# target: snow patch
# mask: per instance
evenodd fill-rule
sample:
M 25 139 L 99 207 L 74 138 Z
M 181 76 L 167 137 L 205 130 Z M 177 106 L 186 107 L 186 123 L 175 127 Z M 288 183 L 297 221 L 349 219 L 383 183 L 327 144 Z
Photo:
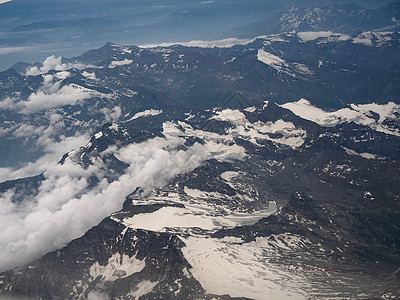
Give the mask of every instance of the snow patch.
M 130 64 L 134 61 L 129 59 L 125 59 L 121 61 L 113 61 L 109 64 L 108 68 L 115 68 L 117 66 L 129 65 Z
M 138 298 L 145 295 L 151 292 L 154 288 L 159 282 L 158 281 L 154 282 L 152 282 L 148 280 L 145 280 L 137 284 L 136 288 L 138 288 L 135 291 L 131 292 L 127 295 L 130 300 L 132 296 L 133 297 L 136 300 L 140 299 Z
M 181 228 L 182 229 L 199 228 L 208 231 L 215 231 L 224 228 L 233 228 L 237 226 L 255 224 L 258 220 L 275 212 L 276 206 L 271 206 L 268 210 L 264 210 L 251 213 L 228 213 L 224 214 L 218 213 L 214 213 L 210 208 L 203 204 L 194 205 L 185 203 L 186 208 L 167 206 L 160 209 L 152 213 L 146 213 L 138 214 L 130 218 L 123 219 L 123 224 L 131 228 L 148 230 L 156 232 L 171 232 L 171 229 Z M 186 186 L 184 191 L 187 192 Z
M 234 136 L 231 134 L 226 135 L 222 135 L 215 133 L 192 128 L 189 124 L 182 122 L 178 121 L 178 124 L 171 122 L 167 122 L 163 123 L 163 134 L 167 137 L 173 137 L 177 138 L 182 137 L 198 137 L 204 141 L 204 148 L 207 152 L 209 156 L 221 161 L 232 159 L 243 159 L 246 155 L 246 151 L 242 146 L 238 146 L 234 141 Z
M 371 32 L 365 32 L 359 35 L 354 38 L 353 37 L 352 43 L 354 43 L 366 45 L 371 46 L 372 44 L 372 40 L 373 36 Z
M 83 76 L 87 78 L 92 80 L 96 80 L 97 79 L 95 73 L 96 72 L 89 73 L 91 72 L 84 71 L 82 74 Z
M 296 127 L 293 123 L 284 121 L 280 119 L 275 122 L 271 122 L 264 123 L 260 121 L 253 124 L 248 122 L 243 125 L 237 126 L 236 130 L 240 136 L 250 141 L 256 145 L 258 144 L 257 139 L 265 139 L 273 141 L 273 142 L 289 146 L 292 148 L 296 148 L 301 146 L 305 141 L 306 135 L 307 137 L 307 132 L 301 128 Z
M 107 264 L 103 266 L 96 262 L 90 267 L 89 274 L 92 276 L 93 280 L 100 276 L 102 281 L 114 281 L 120 278 L 128 277 L 135 273 L 142 271 L 145 267 L 145 260 L 139 260 L 134 256 L 130 257 L 124 254 L 114 253 L 108 260 Z
M 322 126 L 333 126 L 347 122 L 354 122 L 360 125 L 368 126 L 377 131 L 378 131 L 393 135 L 400 136 L 400 133 L 398 129 L 387 126 L 382 122 L 386 119 L 392 119 L 397 120 L 397 115 L 400 114 L 400 105 L 390 102 L 387 104 L 358 104 L 360 105 L 353 104 L 348 107 L 340 109 L 336 111 L 328 112 L 314 106 L 308 101 L 308 100 L 302 99 L 296 102 L 292 102 L 281 105 L 282 107 L 291 111 L 300 117 L 314 122 Z
M 246 118 L 244 114 L 238 110 L 228 109 L 224 109 L 226 110 L 218 111 L 216 112 L 216 116 L 214 116 L 210 119 L 214 119 L 222 121 L 227 121 L 232 123 L 233 124 L 243 124 L 241 123 L 245 122 Z
M 393 39 L 391 35 L 393 35 L 393 32 L 375 32 L 367 31 L 359 34 L 352 39 L 352 43 L 365 45 L 370 46 L 374 46 L 378 47 L 385 44 Z
M 377 155 L 369 153 L 359 153 L 351 149 L 345 147 L 341 147 L 346 151 L 346 153 L 350 155 L 359 156 L 368 159 L 377 159 Z
M 102 137 L 103 136 L 103 132 L 101 131 L 95 134 L 95 139 L 98 139 Z
M 246 108 L 243 110 L 250 113 L 254 113 L 252 112 L 256 111 L 257 108 L 254 106 Z
M 267 253 L 273 255 L 276 248 L 270 244 L 271 238 L 257 238 L 255 242 L 245 243 L 238 242 L 237 240 L 191 237 L 188 238 L 181 238 L 187 246 L 182 249 L 183 254 L 192 267 L 191 272 L 200 283 L 207 293 L 222 295 L 227 294 L 232 297 L 244 297 L 261 300 L 268 299 L 278 299 L 289 300 L 306 299 L 307 280 L 304 278 L 269 262 Z M 305 243 L 293 235 L 293 241 L 289 244 L 282 242 L 282 246 L 296 248 Z
M 164 111 L 160 110 L 150 109 L 151 110 L 147 110 L 140 112 L 136 113 L 133 117 L 126 121 L 124 122 L 128 122 L 138 118 L 143 117 L 155 116 L 160 114 Z
M 239 172 L 233 171 L 227 171 L 225 172 L 220 175 L 225 181 L 229 182 L 234 178 L 239 176 L 240 174 Z
M 275 55 L 265 51 L 263 49 L 259 49 L 258 51 L 257 58 L 258 60 L 271 67 L 277 70 L 278 72 L 282 71 L 283 68 L 288 68 L 289 66 L 287 62 L 279 57 Z

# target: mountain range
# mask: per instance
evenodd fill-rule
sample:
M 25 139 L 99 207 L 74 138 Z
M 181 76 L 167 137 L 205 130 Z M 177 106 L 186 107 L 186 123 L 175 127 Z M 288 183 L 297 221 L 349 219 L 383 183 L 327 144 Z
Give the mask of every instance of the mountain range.
M 87 145 L 66 154 L 60 162 L 56 172 L 48 170 L 41 176 L 7 182 L 1 185 L 3 194 L 9 194 L 17 207 L 29 201 L 39 201 L 23 220 L 24 224 L 41 210 L 43 199 L 55 190 L 43 191 L 43 186 L 74 185 L 74 198 L 60 204 L 50 219 L 54 232 L 50 234 L 42 222 L 37 230 L 48 238 L 60 240 L 59 234 L 66 234 L 63 226 L 82 223 L 89 214 L 97 214 L 130 189 L 121 210 L 117 210 L 79 238 L 33 262 L 0 274 L 2 293 L 47 299 L 101 297 L 116 299 L 189 299 L 227 299 L 238 297 L 254 299 L 298 299 L 345 298 L 360 299 L 398 296 L 399 234 L 399 158 L 400 148 L 398 116 L 400 107 L 392 102 L 386 105 L 355 105 L 337 112 L 324 112 L 303 100 L 281 106 L 271 102 L 242 109 L 219 108 L 202 112 L 188 113 L 172 118 L 169 111 L 145 111 L 128 121 L 108 124 L 95 134 Z M 21 184 L 28 188 L 32 198 L 18 199 Z M 28 252 L 35 250 L 28 238 L 25 242 Z M 70 172 L 71 164 L 80 171 Z M 80 211 L 70 211 L 72 207 L 80 207 Z M 119 205 L 113 202 L 111 210 Z M 65 174 L 71 177 L 66 183 Z
M 353 5 L 339 5 L 320 8 L 290 8 L 280 13 L 279 18 L 235 29 L 244 36 L 220 40 L 128 46 L 110 43 L 71 58 L 52 55 L 40 63 L 17 63 L 0 74 L 0 252 L 0 297 L 11 299 L 394 299 L 400 298 L 400 110 L 398 4 L 390 4 L 382 8 L 366 9 Z M 12 32 L 70 27 L 64 20 L 16 26 Z M 87 19 L 88 24 L 108 23 L 102 19 Z

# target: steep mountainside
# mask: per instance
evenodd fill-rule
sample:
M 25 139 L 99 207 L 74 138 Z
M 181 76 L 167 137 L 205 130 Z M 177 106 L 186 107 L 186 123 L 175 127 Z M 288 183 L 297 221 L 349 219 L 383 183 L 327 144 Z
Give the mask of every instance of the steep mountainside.
M 76 176 L 87 179 L 87 184 L 74 196 L 77 201 L 85 201 L 85 195 L 97 190 L 106 196 L 105 203 L 115 200 L 109 190 L 127 185 L 123 190 L 131 193 L 126 198 L 122 209 L 113 213 L 81 237 L 27 265 L 2 273 L 0 287 L 3 294 L 26 295 L 49 299 L 72 299 L 98 297 L 117 299 L 228 299 L 236 297 L 255 299 L 344 299 L 387 298 L 400 296 L 398 269 L 400 262 L 399 222 L 400 218 L 400 146 L 398 116 L 400 107 L 395 104 L 359 106 L 354 105 L 342 111 L 328 113 L 318 109 L 305 100 L 280 106 L 272 102 L 240 109 L 219 108 L 183 114 L 172 119 L 163 112 L 142 115 L 129 121 L 104 125 L 85 147 L 67 153 L 60 163 L 59 172 L 74 165 L 82 169 Z M 158 171 L 171 176 L 155 176 L 147 172 L 152 166 L 136 169 L 139 162 L 135 157 L 155 148 L 165 157 Z M 3 196 L 19 185 L 20 180 L 1 185 Z M 98 193 L 87 201 L 93 207 L 105 205 Z M 26 181 L 43 181 L 42 186 L 55 179 L 46 174 Z M 34 197 L 23 201 L 34 201 L 41 191 L 28 190 Z M 311 114 L 319 124 L 305 119 Z M 135 179 L 134 173 L 139 171 L 141 182 Z M 19 202 L 20 193 L 10 194 Z M 71 204 L 67 202 L 60 210 Z

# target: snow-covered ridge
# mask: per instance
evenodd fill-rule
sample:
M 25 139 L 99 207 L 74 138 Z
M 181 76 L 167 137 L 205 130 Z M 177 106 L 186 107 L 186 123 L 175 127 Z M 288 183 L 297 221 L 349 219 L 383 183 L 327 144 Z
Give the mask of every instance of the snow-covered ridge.
M 269 53 L 263 50 L 264 49 L 259 49 L 258 51 L 257 58 L 258 60 L 271 67 L 275 69 L 279 72 L 280 70 L 281 72 L 283 68 L 288 68 L 289 66 L 287 62 L 279 57 L 271 53 Z
M 306 99 L 302 99 L 296 102 L 292 102 L 281 105 L 282 107 L 291 111 L 300 117 L 317 123 L 322 126 L 333 126 L 347 122 L 353 122 L 362 125 L 368 126 L 377 131 L 378 131 L 393 135 L 400 136 L 399 129 L 388 127 L 390 126 L 384 124 L 385 119 L 391 119 L 398 120 L 400 113 L 400 105 L 390 102 L 387 104 L 352 104 L 348 107 L 340 109 L 336 111 L 327 112 L 313 105 Z
M 309 31 L 307 32 L 298 32 L 297 35 L 303 43 L 318 40 L 318 43 L 325 43 L 341 41 L 349 41 L 355 44 L 361 44 L 369 46 L 376 46 L 378 47 L 384 44 L 393 40 L 395 32 L 377 32 L 367 31 L 356 34 L 358 35 L 350 36 L 345 34 L 330 32 L 332 31 Z
M 268 66 L 274 69 L 279 73 L 282 72 L 287 74 L 293 77 L 297 77 L 297 74 L 306 75 L 313 75 L 313 73 L 306 65 L 299 63 L 293 62 L 290 64 L 283 59 L 277 56 L 262 49 L 259 49 L 257 55 L 257 59 Z
M 351 39 L 352 43 L 368 45 L 369 46 L 380 46 L 386 43 L 391 41 L 393 38 L 393 32 L 376 32 L 366 31 L 368 32 L 363 32 L 359 34 Z
M 136 113 L 133 117 L 126 121 L 124 122 L 128 122 L 138 118 L 143 117 L 156 116 L 162 113 L 162 110 L 161 110 L 149 109 L 151 110 L 147 110 L 140 112 Z
M 351 37 L 350 36 L 343 34 L 338 33 L 334 33 L 330 31 L 311 31 L 307 32 L 298 32 L 297 35 L 302 41 L 303 42 L 313 41 L 320 38 L 330 38 L 333 40 L 338 40 L 340 41 L 347 40 Z
M 151 48 L 164 47 L 168 47 L 176 45 L 180 45 L 190 47 L 215 48 L 213 47 L 222 48 L 228 48 L 232 47 L 236 45 L 245 45 L 249 44 L 253 42 L 257 39 L 267 38 L 267 36 L 258 36 L 258 37 L 251 39 L 228 38 L 226 39 L 209 41 L 197 40 L 186 42 L 173 42 L 169 43 L 151 44 L 146 44 L 139 46 L 142 48 Z
M 274 122 L 259 122 L 251 123 L 242 112 L 236 109 L 224 109 L 214 111 L 215 115 L 210 118 L 221 121 L 226 121 L 231 123 L 233 127 L 226 129 L 226 134 L 219 134 L 192 128 L 189 124 L 182 122 L 178 122 L 178 125 L 170 122 L 164 123 L 164 135 L 183 136 L 196 136 L 204 140 L 207 148 L 213 154 L 216 159 L 221 158 L 234 153 L 239 157 L 244 157 L 245 153 L 244 148 L 237 145 L 234 141 L 235 137 L 240 137 L 251 142 L 257 146 L 262 146 L 257 142 L 260 140 L 269 140 L 281 146 L 295 149 L 303 145 L 307 136 L 307 132 L 304 129 L 296 127 L 293 123 L 284 121 L 281 119 Z M 185 129 L 182 132 L 181 128 Z
M 138 46 L 141 48 L 155 48 L 160 47 L 164 48 L 176 45 L 187 46 L 185 47 L 218 48 L 229 48 L 238 45 L 247 45 L 252 43 L 257 40 L 264 40 L 264 45 L 269 45 L 275 42 L 289 42 L 288 38 L 292 38 L 296 36 L 304 43 L 320 39 L 319 43 L 324 43 L 342 41 L 350 41 L 353 43 L 358 43 L 366 45 L 374 45 L 373 41 L 375 41 L 377 47 L 393 39 L 394 32 L 369 32 L 371 31 L 362 32 L 354 36 L 350 36 L 346 34 L 339 33 L 328 31 L 305 31 L 296 33 L 290 32 L 286 32 L 281 34 L 261 35 L 251 39 L 229 38 L 225 39 L 208 41 L 204 40 L 196 40 L 185 42 L 176 42 L 153 44 L 146 44 Z

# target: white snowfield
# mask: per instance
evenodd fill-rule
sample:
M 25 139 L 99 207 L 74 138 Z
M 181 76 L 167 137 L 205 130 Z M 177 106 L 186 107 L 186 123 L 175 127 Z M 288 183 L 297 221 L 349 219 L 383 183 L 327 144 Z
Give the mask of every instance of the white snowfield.
M 239 238 L 226 237 L 222 239 L 191 237 L 182 239 L 187 246 L 183 249 L 184 256 L 193 267 L 189 270 L 207 292 L 220 295 L 227 294 L 233 297 L 246 297 L 259 300 L 269 299 L 296 300 L 307 300 L 306 293 L 308 284 L 306 279 L 300 275 L 267 262 L 283 248 L 289 248 L 294 251 L 307 246 L 310 242 L 294 235 L 284 234 L 265 238 L 257 238 L 255 242 L 243 243 Z
M 118 66 L 128 65 L 132 63 L 134 61 L 129 59 L 125 59 L 121 61 L 112 61 L 109 65 L 108 67 L 110 68 L 114 68 Z
M 211 198 L 220 199 L 226 198 L 229 202 L 230 197 L 226 195 L 217 193 L 209 193 L 184 187 L 185 195 L 180 195 L 176 193 L 168 193 L 168 195 L 162 196 L 150 195 L 146 204 L 164 203 L 173 204 L 182 204 L 186 207 L 167 206 L 151 213 L 141 213 L 129 218 L 125 218 L 122 222 L 125 226 L 136 229 L 141 229 L 159 232 L 179 233 L 180 232 L 191 232 L 194 228 L 196 233 L 200 229 L 208 234 L 224 228 L 233 228 L 238 226 L 255 224 L 260 219 L 276 212 L 276 205 L 271 203 L 267 209 L 251 212 L 240 212 L 232 210 L 222 205 L 218 205 L 209 202 Z M 242 197 L 242 201 L 246 202 L 249 200 Z M 118 218 L 113 220 L 119 222 Z
M 270 67 L 274 69 L 279 73 L 283 72 L 293 77 L 297 77 L 298 74 L 303 75 L 311 75 L 315 74 L 305 65 L 300 63 L 293 62 L 289 64 L 288 62 L 281 58 L 277 56 L 262 49 L 259 49 L 257 55 L 257 59 Z
M 102 281 L 114 281 L 120 278 L 124 278 L 130 276 L 135 273 L 139 272 L 143 270 L 145 266 L 145 260 L 139 260 L 134 256 L 130 257 L 124 254 L 116 253 L 110 257 L 107 265 L 103 266 L 96 262 L 92 265 L 89 272 L 94 281 L 99 275 Z
M 258 60 L 270 66 L 278 71 L 282 71 L 283 68 L 288 68 L 289 66 L 289 64 L 284 60 L 275 55 L 265 51 L 263 49 L 259 49 L 258 52 L 257 56 Z
M 368 126 L 377 131 L 378 131 L 393 135 L 400 136 L 399 130 L 388 126 L 382 123 L 386 119 L 391 119 L 398 120 L 398 116 L 400 113 L 400 105 L 390 102 L 387 104 L 352 104 L 348 107 L 335 111 L 328 112 L 314 106 L 307 99 L 302 99 L 296 102 L 292 102 L 281 105 L 284 108 L 288 109 L 300 117 L 317 123 L 318 124 L 324 126 L 333 126 L 347 122 L 353 122 L 362 125 Z
M 272 141 L 277 144 L 288 146 L 294 149 L 299 147 L 304 143 L 307 136 L 307 132 L 301 128 L 297 128 L 293 123 L 280 120 L 275 121 L 277 122 L 268 122 L 264 123 L 260 121 L 251 124 L 246 118 L 244 114 L 238 110 L 225 109 L 221 111 L 216 111 L 216 115 L 211 118 L 213 119 L 232 122 L 231 123 L 236 126 L 228 130 L 228 135 L 234 135 L 239 136 L 251 142 L 256 145 L 259 145 L 257 140 L 264 139 Z M 276 134 L 280 134 L 282 136 L 273 136 Z
M 151 110 L 147 110 L 140 112 L 136 113 L 135 115 L 128 120 L 127 120 L 123 122 L 128 122 L 138 118 L 143 117 L 156 116 L 162 113 L 164 111 L 160 110 L 150 109 Z

